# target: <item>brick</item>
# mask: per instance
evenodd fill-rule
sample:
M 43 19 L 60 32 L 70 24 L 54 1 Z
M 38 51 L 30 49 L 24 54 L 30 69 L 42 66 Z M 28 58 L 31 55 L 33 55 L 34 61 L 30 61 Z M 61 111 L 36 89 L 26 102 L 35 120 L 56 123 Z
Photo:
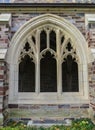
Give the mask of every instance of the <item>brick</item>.
M 18 104 L 9 104 L 8 107 L 11 108 L 18 108 Z
M 0 79 L 4 79 L 4 75 L 0 75 Z

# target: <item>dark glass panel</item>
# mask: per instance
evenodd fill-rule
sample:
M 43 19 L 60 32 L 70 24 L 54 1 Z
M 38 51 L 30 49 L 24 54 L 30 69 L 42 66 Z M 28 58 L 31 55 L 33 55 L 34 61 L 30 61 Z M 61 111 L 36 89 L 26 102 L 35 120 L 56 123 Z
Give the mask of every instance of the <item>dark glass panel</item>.
M 43 59 L 41 59 L 40 64 L 40 91 L 43 92 L 57 92 L 57 81 L 56 66 L 56 61 L 53 57 L 50 52 L 47 52 Z
M 67 45 L 66 49 L 69 51 L 71 51 L 72 47 L 70 41 Z
M 19 65 L 19 92 L 35 92 L 35 64 L 33 63 L 31 58 L 27 55 L 26 55 Z
M 47 39 L 46 32 L 44 31 L 42 31 L 40 35 L 40 51 L 44 50 L 47 46 L 46 43 L 47 43 Z
M 33 37 L 32 35 L 32 40 L 35 45 L 36 42 L 34 35 Z
M 50 34 L 50 48 L 56 51 L 56 33 L 53 31 L 51 31 Z
M 75 62 L 73 58 L 72 60 L 72 56 L 68 55 L 66 60 L 64 60 L 66 61 L 62 63 L 62 86 L 63 92 L 78 92 L 79 91 L 78 82 L 78 66 L 76 62 Z
M 61 38 L 61 45 L 63 43 L 65 38 L 64 37 L 63 35 Z
M 29 51 L 30 47 L 31 48 L 28 42 L 25 44 L 24 50 L 25 48 L 25 51 Z

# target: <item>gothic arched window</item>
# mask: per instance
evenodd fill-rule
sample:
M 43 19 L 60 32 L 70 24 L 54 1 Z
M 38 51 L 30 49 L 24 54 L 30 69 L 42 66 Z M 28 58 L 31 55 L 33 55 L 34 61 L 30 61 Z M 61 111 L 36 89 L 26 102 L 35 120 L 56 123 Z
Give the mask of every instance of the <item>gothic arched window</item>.
M 9 56 L 8 57 L 8 61 L 10 69 L 9 84 L 10 84 L 9 95 L 9 102 L 12 103 L 16 101 L 15 103 L 22 103 L 22 101 L 26 104 L 45 104 L 49 103 L 54 104 L 61 104 L 66 103 L 70 104 L 72 103 L 76 103 L 76 98 L 80 104 L 81 100 L 83 104 L 84 103 L 87 103 L 88 97 L 88 75 L 87 71 L 88 57 L 86 54 L 88 49 L 87 48 L 87 43 L 82 35 L 77 28 L 67 21 L 66 20 L 54 15 L 50 14 L 46 14 L 33 19 L 31 19 L 29 23 L 28 21 L 21 29 L 19 29 L 12 40 L 11 45 L 8 52 Z

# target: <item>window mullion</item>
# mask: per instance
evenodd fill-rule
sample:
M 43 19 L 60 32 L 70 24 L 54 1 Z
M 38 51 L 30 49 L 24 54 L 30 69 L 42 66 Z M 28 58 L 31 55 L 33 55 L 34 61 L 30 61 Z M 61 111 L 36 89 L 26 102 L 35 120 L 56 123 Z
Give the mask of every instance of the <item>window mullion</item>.
M 40 91 L 40 32 L 41 31 L 37 30 L 36 39 L 36 46 L 37 50 L 36 54 L 35 58 L 36 56 L 36 64 L 35 62 L 36 66 L 36 69 L 35 74 L 36 72 L 35 76 L 36 74 L 36 79 L 35 83 L 36 81 L 36 86 L 35 91 L 37 95 Z
M 47 47 L 48 49 L 50 45 L 49 40 L 49 31 L 47 31 Z
M 62 75 L 61 72 L 62 74 L 61 61 L 61 56 L 60 51 L 61 53 L 60 48 L 61 43 L 60 36 L 60 32 L 58 29 L 56 32 L 56 39 L 57 53 L 57 91 L 59 95 L 62 93 Z

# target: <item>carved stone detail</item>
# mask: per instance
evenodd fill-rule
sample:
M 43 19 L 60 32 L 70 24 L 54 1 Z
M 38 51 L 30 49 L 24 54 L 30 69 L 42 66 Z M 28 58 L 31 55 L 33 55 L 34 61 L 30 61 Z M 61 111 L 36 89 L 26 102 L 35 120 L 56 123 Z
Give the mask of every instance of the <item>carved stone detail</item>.
M 32 48 L 31 48 L 29 43 L 26 43 L 21 51 L 19 58 L 18 62 L 19 60 L 19 64 L 25 56 L 28 55 L 29 55 L 33 63 L 34 62 L 35 64 L 35 58 L 34 53 Z
M 74 46 L 71 46 L 73 45 L 69 42 L 68 42 L 64 49 L 63 54 L 61 59 L 63 63 L 65 60 L 65 58 L 66 60 L 68 55 L 72 56 L 72 57 L 74 60 L 75 61 L 78 63 L 79 61 L 79 59 L 76 53 L 76 50 Z

